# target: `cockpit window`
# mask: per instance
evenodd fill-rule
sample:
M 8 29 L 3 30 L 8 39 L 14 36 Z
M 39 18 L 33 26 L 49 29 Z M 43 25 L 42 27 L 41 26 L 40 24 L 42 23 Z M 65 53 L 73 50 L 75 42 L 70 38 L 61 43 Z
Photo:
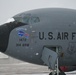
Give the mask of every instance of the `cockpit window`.
M 31 24 L 40 22 L 40 21 L 39 17 L 31 17 L 30 21 L 31 23 Z
M 39 17 L 35 16 L 33 16 L 30 14 L 25 14 L 21 13 L 23 14 L 17 15 L 13 17 L 15 20 L 16 21 L 28 24 L 32 24 L 40 22 L 40 21 Z

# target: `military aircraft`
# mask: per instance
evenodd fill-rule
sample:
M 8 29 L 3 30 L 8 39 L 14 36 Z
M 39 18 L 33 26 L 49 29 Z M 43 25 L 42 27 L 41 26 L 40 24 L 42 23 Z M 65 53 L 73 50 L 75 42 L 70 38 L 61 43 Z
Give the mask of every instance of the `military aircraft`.
M 53 70 L 54 75 L 65 75 L 64 71 L 72 71 L 76 70 L 76 37 L 76 10 L 72 9 L 58 8 L 44 8 L 40 9 L 37 9 L 24 12 L 16 15 L 11 18 L 10 19 L 9 21 L 4 24 L 0 26 L 0 50 L 1 52 L 17 59 L 21 60 L 35 64 L 37 64 L 47 66 L 49 67 L 49 69 Z M 54 74 L 54 72 L 57 68 L 57 70 Z M 51 75 L 52 75 L 52 73 L 48 74 Z M 60 72 L 58 70 L 59 68 Z

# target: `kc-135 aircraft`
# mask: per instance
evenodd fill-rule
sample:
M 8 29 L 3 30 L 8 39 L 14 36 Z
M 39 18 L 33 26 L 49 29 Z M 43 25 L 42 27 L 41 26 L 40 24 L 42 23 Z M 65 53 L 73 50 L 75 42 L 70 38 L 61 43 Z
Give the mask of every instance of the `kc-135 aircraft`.
M 65 72 L 72 71 L 76 70 L 76 10 L 72 9 L 60 8 L 41 8 L 43 9 L 38 9 L 32 10 L 18 14 L 12 17 L 9 21 L 4 24 L 0 26 L 0 50 L 1 52 L 17 59 L 18 59 L 35 64 L 44 65 L 45 67 L 45 65 L 49 67 L 49 69 L 53 70 L 53 74 L 56 75 L 65 75 L 64 71 Z M 48 74 L 51 75 L 52 75 L 52 73 Z

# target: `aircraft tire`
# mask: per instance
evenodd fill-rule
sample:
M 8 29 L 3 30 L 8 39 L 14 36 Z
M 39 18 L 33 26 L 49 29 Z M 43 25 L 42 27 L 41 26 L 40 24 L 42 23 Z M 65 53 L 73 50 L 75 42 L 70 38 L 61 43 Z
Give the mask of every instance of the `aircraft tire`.
M 63 72 L 60 72 L 59 75 L 67 75 Z M 57 75 L 57 74 L 58 73 L 54 74 Z
M 48 75 L 52 75 L 52 71 L 51 73 Z

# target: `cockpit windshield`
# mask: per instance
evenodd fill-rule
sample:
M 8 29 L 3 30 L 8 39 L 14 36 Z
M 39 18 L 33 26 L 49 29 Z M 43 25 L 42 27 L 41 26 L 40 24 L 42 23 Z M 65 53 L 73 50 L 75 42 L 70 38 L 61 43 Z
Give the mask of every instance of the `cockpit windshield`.
M 27 24 L 31 24 L 40 22 L 40 21 L 39 17 L 35 16 L 33 16 L 30 14 L 26 14 L 22 13 L 22 14 L 17 15 L 13 17 L 15 20 L 15 21 L 20 22 Z

